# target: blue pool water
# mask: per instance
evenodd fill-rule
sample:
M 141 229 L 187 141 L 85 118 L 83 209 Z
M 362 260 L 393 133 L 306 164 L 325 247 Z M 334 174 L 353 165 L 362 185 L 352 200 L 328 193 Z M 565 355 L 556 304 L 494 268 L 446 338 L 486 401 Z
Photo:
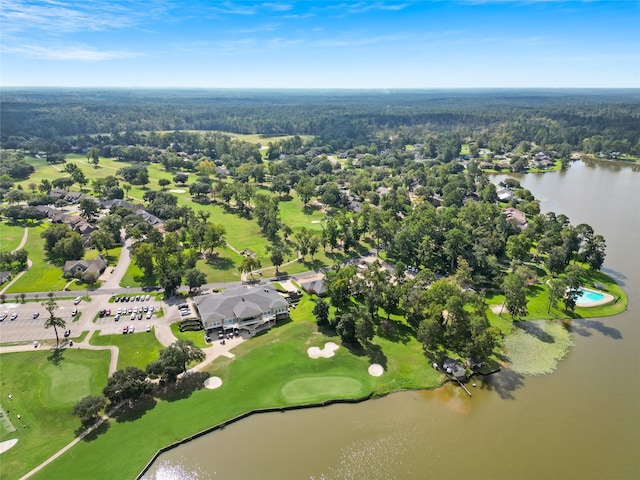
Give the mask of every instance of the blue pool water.
M 589 290 L 579 289 L 580 294 L 576 301 L 576 305 L 581 305 L 590 302 L 602 301 L 605 297 L 605 295 L 601 293 Z

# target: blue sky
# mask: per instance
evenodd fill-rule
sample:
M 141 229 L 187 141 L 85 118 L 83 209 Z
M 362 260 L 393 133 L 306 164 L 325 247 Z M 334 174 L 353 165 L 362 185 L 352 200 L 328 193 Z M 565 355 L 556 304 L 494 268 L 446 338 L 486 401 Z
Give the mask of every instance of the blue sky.
M 282 88 L 413 88 L 640 87 L 640 0 L 602 1 L 521 0 L 397 1 L 198 1 L 142 0 L 138 1 L 96 0 L 0 0 L 0 86 Z

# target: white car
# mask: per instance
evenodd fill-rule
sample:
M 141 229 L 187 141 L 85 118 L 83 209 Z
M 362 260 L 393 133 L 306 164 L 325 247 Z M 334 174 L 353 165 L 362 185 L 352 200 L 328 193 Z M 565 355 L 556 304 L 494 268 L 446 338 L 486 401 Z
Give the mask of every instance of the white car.
M 154 310 L 154 306 L 152 305 L 150 306 L 149 307 L 149 312 L 153 312 Z
M 146 315 L 146 319 L 151 319 L 152 317 L 151 311 L 150 313 L 149 311 Z
M 151 332 L 151 327 L 150 325 L 146 325 L 146 332 Z
M 134 314 L 133 312 L 130 317 L 130 320 L 135 320 L 136 316 L 135 312 Z
M 74 305 L 77 305 L 81 302 L 82 298 L 83 297 L 76 297 L 74 301 Z
M 135 327 L 132 325 L 130 325 L 128 329 L 128 333 L 134 333 L 135 331 Z

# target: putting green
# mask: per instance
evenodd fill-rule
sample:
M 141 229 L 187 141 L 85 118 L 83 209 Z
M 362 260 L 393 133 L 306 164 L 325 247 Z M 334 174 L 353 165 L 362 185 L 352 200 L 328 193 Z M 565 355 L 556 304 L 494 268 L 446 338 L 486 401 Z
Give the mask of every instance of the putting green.
M 91 394 L 91 368 L 77 363 L 73 363 L 67 360 L 59 365 L 48 364 L 40 371 L 44 378 L 43 384 L 47 386 L 43 391 L 43 401 L 60 405 L 65 404 L 74 404 L 82 397 Z
M 329 398 L 334 398 L 346 396 L 352 396 L 361 393 L 363 387 L 362 382 L 354 378 L 337 376 L 321 377 L 306 377 L 293 380 L 284 385 L 281 391 L 284 398 L 290 402 L 316 402 L 325 400 Z

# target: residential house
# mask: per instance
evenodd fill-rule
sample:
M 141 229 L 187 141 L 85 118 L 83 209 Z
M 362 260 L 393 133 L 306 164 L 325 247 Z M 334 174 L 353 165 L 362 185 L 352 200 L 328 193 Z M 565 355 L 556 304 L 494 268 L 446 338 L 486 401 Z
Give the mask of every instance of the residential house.
M 326 296 L 327 292 L 326 286 L 323 279 L 321 278 L 310 281 L 300 283 L 301 288 L 310 294 L 314 294 L 321 297 Z
M 520 229 L 524 229 L 527 224 L 526 214 L 520 210 L 513 207 L 509 207 L 502 210 L 501 213 L 506 216 L 507 220 L 515 223 Z
M 85 194 L 81 193 L 82 192 L 69 191 L 63 198 L 64 201 L 68 203 L 73 204 L 77 203 L 85 197 Z
M 107 261 L 101 254 L 98 257 L 92 260 L 73 260 L 65 262 L 63 271 L 65 276 L 70 277 L 82 278 L 83 280 L 94 281 L 103 273 L 107 266 Z
M 0 284 L 2 284 L 9 280 L 11 278 L 11 274 L 12 275 L 10 271 L 1 271 L 0 274 Z
M 503 187 L 499 187 L 496 191 L 497 196 L 500 201 L 507 201 L 512 199 L 513 197 L 513 193 L 510 189 Z
M 244 329 L 253 334 L 260 330 L 273 327 L 278 319 L 286 318 L 289 314 L 289 304 L 270 284 L 253 287 L 240 287 L 228 289 L 218 294 L 196 296 L 194 302 L 204 327 L 207 330 L 219 328 L 230 329 L 235 328 Z

